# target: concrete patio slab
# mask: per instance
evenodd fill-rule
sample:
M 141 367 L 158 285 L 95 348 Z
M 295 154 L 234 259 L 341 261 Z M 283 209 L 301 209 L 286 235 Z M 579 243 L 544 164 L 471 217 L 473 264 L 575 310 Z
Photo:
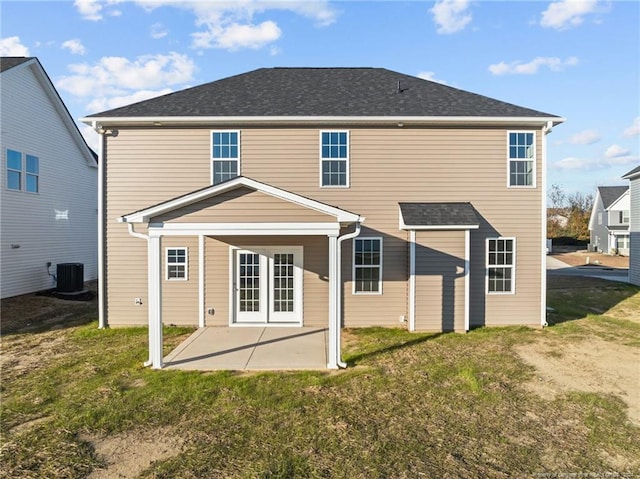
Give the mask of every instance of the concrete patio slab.
M 325 369 L 327 364 L 326 329 L 318 328 L 283 327 L 244 327 L 240 328 L 216 327 L 200 328 L 164 358 L 165 369 L 196 370 L 208 371 L 213 370 L 276 370 Z

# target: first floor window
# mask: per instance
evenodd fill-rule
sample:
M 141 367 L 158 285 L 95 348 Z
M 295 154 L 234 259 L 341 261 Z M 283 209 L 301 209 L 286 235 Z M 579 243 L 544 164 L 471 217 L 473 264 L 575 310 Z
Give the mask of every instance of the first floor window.
M 491 238 L 487 240 L 487 264 L 488 282 L 487 289 L 489 293 L 514 293 L 515 279 L 515 238 Z
M 181 248 L 166 248 L 166 280 L 187 280 L 187 248 Z
M 509 186 L 513 187 L 526 186 L 535 186 L 535 136 L 533 132 L 508 132 L 509 143 L 508 147 L 509 169 Z
M 211 157 L 212 157 L 212 181 L 214 185 L 239 176 L 240 144 L 240 131 L 213 131 L 211 139 L 212 143 Z
M 24 155 L 18 151 L 8 149 L 6 158 L 7 174 L 7 188 L 12 190 L 25 191 L 35 193 L 39 193 L 39 158 L 28 154 Z
M 623 249 L 628 249 L 629 247 L 629 235 L 618 235 L 620 236 L 616 236 L 616 247 L 618 250 Z
M 353 270 L 354 294 L 381 294 L 382 290 L 382 238 L 355 238 L 353 248 Z

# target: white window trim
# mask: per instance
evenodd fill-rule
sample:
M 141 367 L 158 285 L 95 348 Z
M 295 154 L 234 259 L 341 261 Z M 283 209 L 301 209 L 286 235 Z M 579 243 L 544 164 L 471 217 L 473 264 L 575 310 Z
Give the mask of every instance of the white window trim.
M 520 189 L 535 189 L 537 186 L 537 135 L 535 130 L 507 130 L 506 137 L 507 176 L 506 178 L 507 188 Z M 533 172 L 532 185 L 510 185 L 510 166 L 512 161 L 530 161 L 526 159 L 512 158 L 510 156 L 510 139 L 509 137 L 511 133 L 533 133 L 533 157 L 531 160 L 533 163 Z
M 486 238 L 485 247 L 485 293 L 488 295 L 514 295 L 516 292 L 516 263 L 517 243 L 515 237 L 490 237 Z M 511 280 L 511 291 L 489 291 L 489 267 L 510 267 L 503 265 L 489 265 L 489 240 L 513 240 L 513 259 L 511 267 L 512 271 Z
M 374 296 L 383 294 L 383 266 L 384 258 L 383 254 L 384 242 L 382 237 L 377 237 L 359 236 L 352 240 L 352 294 L 357 295 Z M 355 245 L 357 240 L 378 240 L 380 243 L 380 257 L 379 272 L 378 291 L 356 291 L 356 270 L 355 259 L 356 249 Z M 360 267 L 370 267 L 365 265 Z
M 4 189 L 7 191 L 25 193 L 35 195 L 40 195 L 40 157 L 32 154 L 10 148 L 5 148 L 5 162 L 4 166 L 5 176 L 5 180 Z M 8 160 L 8 151 L 12 151 L 20 154 L 21 158 L 21 169 L 17 170 L 9 167 Z M 10 171 L 20 173 L 20 186 L 18 189 L 10 188 L 8 184 L 8 174 Z M 36 174 L 27 172 L 27 156 L 35 157 L 38 161 L 38 173 Z M 27 191 L 27 176 L 35 176 L 37 179 L 37 191 Z
M 237 165 L 237 170 L 238 176 L 241 176 L 241 130 L 221 129 L 217 129 L 215 130 L 210 130 L 209 137 L 210 135 L 210 181 L 211 185 L 214 185 L 214 161 L 236 161 Z M 238 153 L 237 157 L 233 158 L 214 158 L 213 152 L 214 142 L 213 137 L 214 133 L 237 133 L 238 137 Z
M 339 130 L 320 130 L 319 135 L 319 187 L 321 188 L 340 189 L 349 188 L 350 186 L 350 131 L 348 130 L 343 129 Z M 323 133 L 346 133 L 347 137 L 347 157 L 343 159 L 341 158 L 337 159 L 331 158 L 327 158 L 326 161 L 343 160 L 346 162 L 346 185 L 323 185 L 323 162 L 325 159 L 322 155 L 322 137 Z
M 170 247 L 165 247 L 165 254 L 164 258 L 165 262 L 165 281 L 172 282 L 188 281 L 189 263 L 188 248 L 180 246 L 172 246 Z M 184 264 L 185 268 L 185 278 L 169 278 L 169 269 L 168 254 L 169 250 L 184 250 L 185 256 L 185 263 L 171 263 L 172 266 Z

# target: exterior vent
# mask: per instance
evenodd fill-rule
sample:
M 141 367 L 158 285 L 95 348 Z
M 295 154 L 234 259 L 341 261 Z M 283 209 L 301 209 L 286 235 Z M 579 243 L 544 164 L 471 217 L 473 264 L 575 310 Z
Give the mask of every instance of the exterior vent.
M 82 291 L 84 288 L 84 267 L 83 263 L 62 263 L 57 265 L 57 284 L 56 291 L 62 293 L 72 293 Z

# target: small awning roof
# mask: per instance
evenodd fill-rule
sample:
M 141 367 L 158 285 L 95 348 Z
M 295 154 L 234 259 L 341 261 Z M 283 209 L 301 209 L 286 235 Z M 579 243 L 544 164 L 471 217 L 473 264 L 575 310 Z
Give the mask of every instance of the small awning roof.
M 240 176 L 219 184 L 206 187 L 165 201 L 137 211 L 124 215 L 118 219 L 119 222 L 132 223 L 149 223 L 150 219 L 186 206 L 196 203 L 237 188 L 246 187 L 285 201 L 290 202 L 309 209 L 335 217 L 337 222 L 345 224 L 351 224 L 357 222 L 363 222 L 365 218 L 354 213 L 314 200 L 264 183 L 245 177 Z
M 400 211 L 400 228 L 406 230 L 463 230 L 478 229 L 480 222 L 479 217 L 471 203 L 463 202 L 433 202 L 431 203 L 399 203 Z

